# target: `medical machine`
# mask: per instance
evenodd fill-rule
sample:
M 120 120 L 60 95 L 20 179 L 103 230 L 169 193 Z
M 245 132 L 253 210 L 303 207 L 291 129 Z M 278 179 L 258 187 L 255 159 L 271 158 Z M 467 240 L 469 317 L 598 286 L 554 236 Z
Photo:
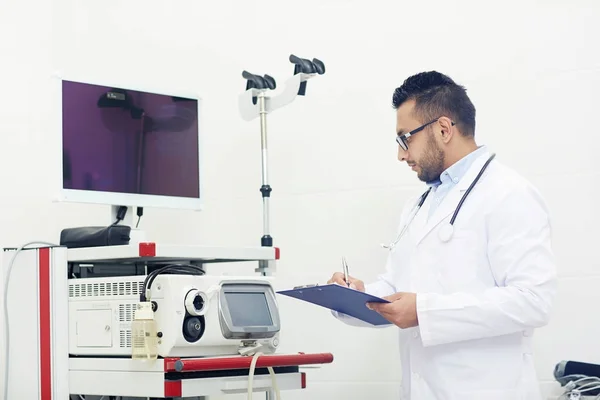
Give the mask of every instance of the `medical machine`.
M 295 73 L 281 94 L 271 95 L 276 86 L 274 78 L 242 72 L 247 88 L 240 98 L 240 111 L 245 121 L 260 116 L 263 159 L 263 186 L 264 235 L 259 246 L 172 245 L 153 241 L 138 227 L 146 207 L 203 210 L 201 146 L 201 99 L 197 95 L 115 82 L 92 82 L 74 77 L 57 77 L 57 151 L 61 160 L 57 201 L 108 205 L 107 217 L 92 226 L 65 227 L 56 243 L 34 242 L 4 250 L 0 281 L 3 326 L 0 366 L 3 375 L 0 400 L 26 399 L 60 400 L 90 396 L 119 396 L 123 399 L 195 399 L 233 394 L 265 392 L 267 399 L 279 398 L 281 390 L 305 389 L 307 378 L 302 366 L 332 363 L 331 353 L 280 353 L 282 326 L 272 275 L 281 251 L 270 238 L 268 199 L 271 191 L 267 178 L 266 114 L 292 102 L 297 95 L 305 95 L 307 79 L 325 72 L 323 62 L 290 56 Z M 259 264 L 254 273 L 229 276 L 220 271 L 222 263 Z
M 258 347 L 265 355 L 275 352 L 279 342 L 280 318 L 274 291 L 269 280 L 261 277 L 229 277 L 198 275 L 194 267 L 190 266 L 191 275 L 187 275 L 183 264 L 171 264 L 172 269 L 178 274 L 159 275 L 160 271 L 169 272 L 169 266 L 163 267 L 155 274 L 122 277 L 70 279 L 68 283 L 69 297 L 69 354 L 80 356 L 133 356 L 139 359 L 149 359 L 173 357 L 196 357 L 237 355 Z

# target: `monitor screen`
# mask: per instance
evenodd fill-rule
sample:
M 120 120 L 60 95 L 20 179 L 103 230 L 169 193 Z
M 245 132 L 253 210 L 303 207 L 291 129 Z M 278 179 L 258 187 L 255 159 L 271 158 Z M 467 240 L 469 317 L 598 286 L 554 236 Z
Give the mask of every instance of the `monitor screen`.
M 82 191 L 109 194 L 109 204 L 145 206 L 147 196 L 162 196 L 170 198 L 200 199 L 198 105 L 197 99 L 62 80 L 62 149 L 63 157 L 62 189 L 69 191 Z M 127 202 L 112 194 L 130 195 Z
M 271 326 L 273 323 L 267 301 L 265 293 L 261 292 L 225 292 L 227 302 L 229 311 L 233 325 L 238 327 L 255 326 Z

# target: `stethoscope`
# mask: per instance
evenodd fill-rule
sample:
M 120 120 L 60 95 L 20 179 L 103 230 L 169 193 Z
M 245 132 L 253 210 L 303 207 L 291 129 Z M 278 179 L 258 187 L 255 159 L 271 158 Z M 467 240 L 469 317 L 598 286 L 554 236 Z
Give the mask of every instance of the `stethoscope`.
M 492 160 L 496 157 L 495 153 L 490 156 L 466 191 L 463 195 L 454 212 L 449 222 L 440 228 L 438 232 L 439 239 L 443 242 L 447 242 L 451 240 L 454 232 L 454 223 L 459 212 L 465 200 L 476 184 Z M 418 202 L 413 209 L 407 223 L 406 223 L 394 242 L 390 243 L 389 245 L 381 244 L 382 247 L 391 250 L 396 246 L 405 233 L 409 226 L 424 203 L 431 191 L 431 186 L 426 192 L 421 195 Z

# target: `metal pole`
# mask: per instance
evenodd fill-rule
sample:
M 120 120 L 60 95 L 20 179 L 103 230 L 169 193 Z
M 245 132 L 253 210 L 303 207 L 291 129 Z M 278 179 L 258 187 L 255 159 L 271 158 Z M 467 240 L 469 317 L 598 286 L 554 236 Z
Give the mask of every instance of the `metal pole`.
M 268 156 L 267 133 L 267 119 L 266 102 L 265 93 L 261 92 L 258 96 L 260 120 L 261 132 L 262 168 L 262 185 L 260 190 L 262 194 L 263 206 L 263 235 L 261 239 L 261 246 L 269 246 L 269 247 L 273 245 L 272 237 L 270 235 L 270 211 L 269 204 L 271 188 L 268 182 Z M 268 261 L 264 260 L 260 260 L 259 267 L 263 276 L 269 275 L 268 266 Z M 266 392 L 266 400 L 276 400 L 276 396 L 273 390 Z
M 272 190 L 268 182 L 268 155 L 267 132 L 267 122 L 266 99 L 265 92 L 259 92 L 258 97 L 261 132 L 262 182 L 261 188 L 263 207 L 263 235 L 261 239 L 261 245 L 265 247 L 271 247 L 273 244 L 273 240 L 270 234 L 270 194 Z M 259 262 L 259 268 L 263 276 L 264 275 L 268 275 L 268 261 L 264 260 Z

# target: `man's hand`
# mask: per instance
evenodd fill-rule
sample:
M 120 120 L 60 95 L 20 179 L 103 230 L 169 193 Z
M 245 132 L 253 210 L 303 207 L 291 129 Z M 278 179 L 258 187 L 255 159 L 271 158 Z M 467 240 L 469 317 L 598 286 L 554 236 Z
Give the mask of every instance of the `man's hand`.
M 367 307 L 378 312 L 386 319 L 392 323 L 403 329 L 418 326 L 418 320 L 416 308 L 416 293 L 404 293 L 400 292 L 383 298 L 391 302 L 392 303 L 367 303 Z
M 332 277 L 327 283 L 330 284 L 335 283 L 344 286 L 348 286 L 344 279 L 344 274 L 340 272 L 335 272 Z M 350 282 L 350 287 L 359 291 L 364 292 L 365 290 L 364 282 L 358 279 L 349 276 L 348 278 Z

